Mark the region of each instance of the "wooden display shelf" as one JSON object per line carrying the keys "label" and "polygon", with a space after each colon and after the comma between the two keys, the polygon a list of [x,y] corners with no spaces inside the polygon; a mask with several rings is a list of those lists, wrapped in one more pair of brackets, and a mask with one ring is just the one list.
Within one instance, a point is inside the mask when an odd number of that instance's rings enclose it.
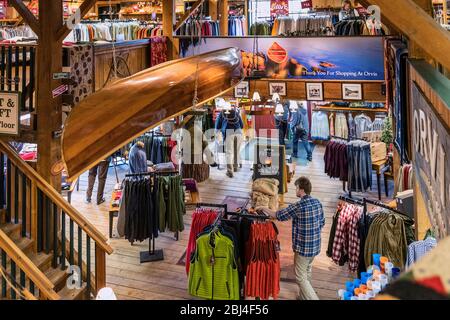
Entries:
{"label": "wooden display shelf", "polygon": [[346,111],[365,112],[382,112],[386,113],[388,110],[385,108],[361,108],[343,107],[317,107],[312,110],[317,111]]}

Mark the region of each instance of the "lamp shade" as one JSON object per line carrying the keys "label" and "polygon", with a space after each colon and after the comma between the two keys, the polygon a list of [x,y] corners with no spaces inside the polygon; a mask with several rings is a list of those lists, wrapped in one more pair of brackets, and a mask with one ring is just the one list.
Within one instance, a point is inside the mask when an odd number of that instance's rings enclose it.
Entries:
{"label": "lamp shade", "polygon": [[277,115],[282,115],[284,113],[284,109],[282,104],[280,103],[279,103],[276,105],[275,112]]}
{"label": "lamp shade", "polygon": [[272,96],[272,100],[275,102],[281,101],[280,100],[280,95],[278,93],[274,93]]}
{"label": "lamp shade", "polygon": [[261,101],[261,99],[260,95],[258,91],[255,91],[253,94],[252,101],[256,101],[257,102]]}
{"label": "lamp shade", "polygon": [[291,105],[289,107],[292,112],[297,111],[298,109],[298,105],[296,101],[292,100],[291,100],[289,104]]}

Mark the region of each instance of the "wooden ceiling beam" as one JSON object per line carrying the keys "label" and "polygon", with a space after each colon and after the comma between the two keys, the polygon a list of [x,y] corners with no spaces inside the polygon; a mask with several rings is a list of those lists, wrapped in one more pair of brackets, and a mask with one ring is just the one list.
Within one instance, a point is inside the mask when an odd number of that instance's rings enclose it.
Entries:
{"label": "wooden ceiling beam", "polygon": [[379,6],[383,15],[392,22],[392,24],[400,30],[403,34],[416,43],[430,56],[445,67],[450,70],[450,33],[439,25],[436,21],[413,0],[367,0],[368,3]]}
{"label": "wooden ceiling beam", "polygon": [[174,28],[173,33],[176,33],[180,27],[184,24],[189,17],[203,4],[204,0],[197,0],[187,12],[185,12],[185,13],[177,23]]}
{"label": "wooden ceiling beam", "polygon": [[[83,18],[90,10],[95,4],[98,0],[84,0],[84,2],[80,5],[79,9],[81,18]],[[59,30],[57,34],[57,41],[62,41],[68,36],[71,31],[67,25],[67,23],[65,23]]]}
{"label": "wooden ceiling beam", "polygon": [[34,32],[35,34],[39,36],[40,28],[38,19],[34,16],[34,15],[23,2],[22,0],[10,0],[9,2],[12,7],[17,11],[24,20],[31,28]]}

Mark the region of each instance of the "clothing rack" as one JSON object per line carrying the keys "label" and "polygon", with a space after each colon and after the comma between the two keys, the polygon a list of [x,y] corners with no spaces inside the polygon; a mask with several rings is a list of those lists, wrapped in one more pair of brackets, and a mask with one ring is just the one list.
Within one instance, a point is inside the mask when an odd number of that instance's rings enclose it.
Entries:
{"label": "clothing rack", "polygon": [[371,204],[378,207],[385,209],[403,216],[410,218],[408,215],[403,212],[402,212],[387,205],[386,204],[379,201],[374,200],[364,199],[365,202],[369,204]]}
{"label": "clothing rack", "polygon": [[356,199],[343,196],[340,196],[339,199],[340,200],[345,202],[363,207],[363,217],[364,225],[366,225],[367,219],[367,200],[364,198],[361,200]]}
{"label": "clothing rack", "polygon": [[[152,237],[152,239],[149,243],[149,251],[140,251],[140,263],[159,261],[164,260],[164,255],[162,249],[156,250],[155,247],[155,237]],[[126,178],[133,177],[141,177],[161,175],[174,175],[180,173],[177,171],[169,171],[165,172],[151,172],[141,173],[129,174],[125,175]],[[179,232],[177,231],[175,235],[176,241],[180,240],[179,239]]]}

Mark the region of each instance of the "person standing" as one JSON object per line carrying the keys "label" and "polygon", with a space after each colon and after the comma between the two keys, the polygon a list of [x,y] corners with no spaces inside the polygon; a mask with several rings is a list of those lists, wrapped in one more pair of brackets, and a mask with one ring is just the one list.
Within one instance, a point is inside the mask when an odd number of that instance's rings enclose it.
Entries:
{"label": "person standing", "polygon": [[307,154],[307,160],[312,162],[312,151],[308,136],[309,136],[309,124],[308,113],[307,109],[302,106],[298,108],[296,112],[293,112],[290,122],[290,128],[293,134],[293,151],[292,155],[295,159],[299,157],[298,150],[298,146],[300,142],[301,142],[305,149]]}
{"label": "person standing", "polygon": [[281,145],[285,145],[285,140],[287,133],[288,126],[289,112],[289,108],[288,104],[284,104],[283,107],[284,110],[282,115],[275,114],[274,119],[275,117],[275,124],[277,131],[278,129],[279,137],[279,144]]}
{"label": "person standing", "polygon": [[359,15],[358,10],[355,9],[351,1],[349,0],[344,0],[342,3],[341,11],[339,13],[339,21],[345,20],[348,19],[353,19],[360,16]]}
{"label": "person standing", "polygon": [[275,219],[282,221],[286,221],[292,218],[292,243],[294,254],[294,260],[296,281],[299,288],[298,300],[320,300],[311,284],[312,264],[315,257],[320,254],[321,248],[321,232],[325,222],[323,207],[319,200],[311,197],[312,185],[309,179],[305,177],[301,177],[295,181],[296,189],[296,194],[300,201],[290,205],[286,208],[276,212],[266,208],[257,208],[257,210],[265,213]]}
{"label": "person standing", "polygon": [[131,174],[144,173],[148,172],[147,158],[145,150],[144,151],[145,146],[144,142],[140,141],[139,141],[134,144],[130,150],[129,157],[129,166],[130,172]]}
{"label": "person standing", "polygon": [[108,157],[107,159],[103,160],[99,163],[89,170],[88,182],[88,186],[86,194],[86,203],[91,203],[92,195],[95,182],[97,175],[98,175],[97,199],[97,206],[105,202],[104,194],[104,190],[108,173],[109,168],[110,158]]}
{"label": "person standing", "polygon": [[242,141],[242,130],[244,126],[242,119],[238,111],[234,108],[232,108],[227,115],[223,110],[216,119],[215,128],[216,131],[221,131],[224,143],[226,155],[227,169],[227,176],[231,178],[233,177],[233,172],[237,172],[239,163],[240,163],[239,156],[240,145]]}

